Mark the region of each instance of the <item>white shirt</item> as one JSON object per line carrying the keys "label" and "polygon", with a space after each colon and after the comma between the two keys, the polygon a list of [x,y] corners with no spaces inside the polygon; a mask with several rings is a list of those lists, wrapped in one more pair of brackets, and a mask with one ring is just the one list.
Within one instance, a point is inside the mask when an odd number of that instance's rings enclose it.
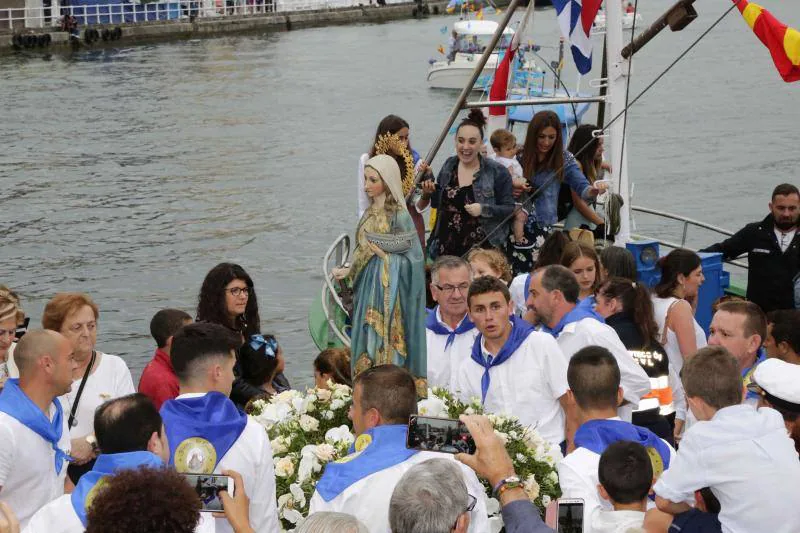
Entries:
{"label": "white shirt", "polygon": [[656,494],[673,502],[691,501],[694,491],[708,486],[722,505],[719,519],[724,533],[751,533],[756,532],[797,533],[800,521],[800,462],[792,440],[788,437],[782,416],[771,408],[754,409],[745,405],[736,405],[719,410],[710,421],[699,421],[687,430],[680,444],[680,448],[669,468],[654,486]]}
{"label": "white shirt", "polygon": [[516,158],[506,158],[495,154],[494,160],[505,168],[508,169],[512,177],[523,177],[523,170],[521,165]]}
{"label": "white shirt", "polygon": [[[449,347],[445,348],[447,341],[448,335],[438,334],[426,328],[427,354],[427,378],[429,387],[443,387],[454,391],[457,373],[462,363],[470,358],[471,351],[479,331],[475,328],[463,333],[457,334]],[[449,332],[454,330],[442,320],[438,305],[436,311],[436,318]]]}
{"label": "white shirt", "polygon": [[[97,356],[100,360],[95,369],[88,377],[82,394],[78,404],[76,415],[76,425],[70,429],[71,438],[79,438],[93,433],[94,414],[97,408],[108,400],[131,394],[135,392],[131,374],[125,362],[118,356],[102,353],[98,351]],[[65,419],[69,419],[69,414],[78,392],[82,376],[74,381],[70,392],[61,397]]]}
{"label": "white shirt", "polygon": [[[249,516],[251,527],[259,533],[276,533],[280,531],[277,508],[275,478],[272,452],[270,442],[263,427],[248,416],[247,424],[238,439],[218,462],[213,474],[221,474],[222,470],[233,470],[241,474],[247,494],[250,500]],[[234,533],[226,518],[215,519],[208,513],[201,513],[201,522],[197,529],[206,531],[209,522],[214,522],[216,527],[210,530],[219,533]],[[177,399],[200,397],[204,394],[180,394]]]}
{"label": "white shirt", "polygon": [[46,505],[36,512],[22,533],[83,533],[85,528],[75,512],[71,502],[71,495],[66,494],[59,497]]}
{"label": "white shirt", "polygon": [[[559,481],[562,492],[562,498],[580,498],[584,500],[584,517],[590,517],[594,517],[598,511],[613,511],[611,503],[601,497],[597,489],[599,482],[598,472],[600,455],[590,450],[581,447],[566,455],[557,465]],[[584,533],[607,531],[602,529],[595,530],[592,526],[594,518],[592,518],[592,522],[586,526]],[[670,462],[671,466],[676,453],[672,447],[661,439],[669,448],[671,457]],[[610,420],[621,420],[618,416]]]}
{"label": "white shirt", "polygon": [[774,230],[777,240],[779,246],[782,252],[786,252],[786,251],[790,246],[795,236],[797,229],[795,228],[789,231],[785,232],[780,231],[777,227]]}
{"label": "white shirt", "polygon": [[603,347],[609,350],[616,360],[619,366],[624,399],[631,404],[622,406],[618,411],[623,420],[630,422],[632,417],[632,409],[637,406],[642,396],[646,395],[651,390],[649,378],[642,367],[634,360],[611,327],[592,318],[586,318],[566,325],[556,340],[568,362],[574,354],[583,348],[594,345]]}
{"label": "white shirt", "polygon": [[525,291],[525,283],[530,274],[521,274],[514,277],[509,287],[509,290],[516,314],[522,318],[527,313],[527,305],[526,301],[528,296]]}
{"label": "white shirt", "polygon": [[590,522],[585,529],[586,532],[591,531],[595,533],[628,533],[629,530],[642,531],[643,524],[645,517],[645,513],[640,511],[620,510],[622,511],[610,511],[598,509],[591,515],[584,515],[589,517]]}
{"label": "white shirt", "polygon": [[[389,516],[389,503],[395,487],[405,473],[414,465],[432,458],[455,459],[449,454],[420,451],[403,462],[375,473],[356,482],[327,503],[316,491],[310,502],[309,514],[326,511],[340,512],[352,515],[359,519],[371,533],[390,533]],[[477,498],[476,506],[470,514],[470,522],[469,531],[473,533],[485,533],[490,530],[487,515],[485,490],[473,471],[461,463],[457,463],[462,472],[468,493]]]}
{"label": "white shirt", "polygon": [[[5,413],[0,413],[0,500],[8,504],[16,514],[23,529],[37,510],[64,493],[64,482],[68,465],[65,461],[58,475],[55,471],[55,452],[50,444],[37,434],[14,418]],[[61,451],[70,452],[70,436],[67,426],[67,413],[64,407],[62,436],[58,444]],[[50,405],[50,420],[55,416],[55,406]]]}
{"label": "white shirt", "polygon": [[[567,376],[567,362],[551,334],[533,331],[505,363],[491,367],[489,371],[490,383],[484,403],[485,410],[490,413],[516,416],[524,426],[535,426],[539,435],[557,448],[565,438],[565,415],[558,399],[568,391]],[[468,401],[473,397],[481,398],[481,382],[485,369],[473,360],[468,354],[459,371],[456,383],[456,393],[462,401]],[[481,345],[484,359],[488,354],[482,341]]]}

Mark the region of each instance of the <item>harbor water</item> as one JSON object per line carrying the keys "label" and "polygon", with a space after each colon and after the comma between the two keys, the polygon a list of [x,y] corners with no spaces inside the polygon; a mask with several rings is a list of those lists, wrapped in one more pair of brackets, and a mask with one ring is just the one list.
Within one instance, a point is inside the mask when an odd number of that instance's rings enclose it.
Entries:
{"label": "harbor water", "polygon": [[[411,145],[424,154],[446,118],[457,94],[429,90],[425,78],[428,61],[447,40],[446,26],[458,18],[445,16],[375,25],[338,26],[279,33],[172,42],[122,49],[87,50],[52,56],[29,52],[0,57],[0,281],[22,293],[24,308],[38,327],[44,303],[57,291],[86,291],[100,306],[98,349],[124,357],[136,379],[154,351],[147,324],[158,308],[177,307],[194,313],[201,280],[209,269],[221,261],[240,262],[255,280],[264,332],[274,333],[285,348],[288,376],[296,386],[311,384],[315,349],[307,332],[307,312],[321,285],[321,256],[335,236],[356,228],[356,161],[369,145],[379,119],[392,112],[411,122]],[[732,229],[765,216],[771,189],[780,182],[798,182],[797,113],[800,87],[781,81],[765,49],[735,10],[631,110],[627,127],[628,151],[635,204],[666,210]],[[630,95],[635,96],[730,5],[730,0],[705,0],[695,5],[701,17],[681,33],[664,32],[635,57]],[[546,60],[555,59],[559,33],[553,9],[536,11],[533,34]],[[635,231],[680,240],[680,227],[658,225],[644,215],[636,217]],[[800,16],[792,0],[770,0],[768,8],[790,26],[800,27]],[[663,0],[640,0],[643,23],[651,23],[670,3]],[[589,78],[598,78],[602,43],[595,37],[595,71],[582,82],[582,91],[589,91]],[[712,242],[711,234],[690,231],[690,245]],[[568,59],[564,78],[570,89],[577,87],[574,69]],[[449,138],[433,165],[436,170],[454,146]],[[595,120],[592,109],[583,121]]]}

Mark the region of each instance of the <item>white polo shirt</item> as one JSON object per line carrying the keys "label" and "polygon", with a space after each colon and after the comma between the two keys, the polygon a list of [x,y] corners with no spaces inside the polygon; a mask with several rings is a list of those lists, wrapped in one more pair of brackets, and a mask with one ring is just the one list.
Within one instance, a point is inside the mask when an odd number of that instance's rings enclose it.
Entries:
{"label": "white polo shirt", "polygon": [[[8,414],[0,412],[0,500],[8,504],[17,516],[23,530],[34,514],[42,507],[63,494],[67,463],[63,463],[60,473],[55,473],[55,452],[50,444],[40,436]],[[70,436],[67,426],[67,412],[64,408],[62,436],[58,444],[59,448],[67,453],[70,448]],[[55,416],[55,408],[51,403],[50,412],[50,420]]]}
{"label": "white polo shirt", "polygon": [[657,495],[674,502],[692,500],[694,490],[709,487],[721,504],[719,519],[724,533],[749,533],[753,532],[796,533],[800,527],[800,462],[792,440],[788,437],[782,416],[775,410],[768,408],[755,409],[746,405],[736,405],[720,409],[711,420],[697,422],[685,432],[679,450],[669,468],[653,487]]}
{"label": "white polo shirt", "polygon": [[[562,491],[562,498],[580,498],[584,500],[584,517],[593,517],[600,511],[613,511],[612,504],[601,497],[597,489],[599,482],[598,472],[600,455],[590,450],[581,447],[576,449],[563,458],[557,465],[560,486]],[[583,533],[591,533],[596,530],[588,521]],[[662,440],[670,449],[670,465],[676,453],[672,447]],[[610,420],[621,420],[618,416]]]}
{"label": "white polo shirt", "polygon": [[[247,424],[240,436],[218,463],[213,473],[221,474],[222,470],[233,470],[241,474],[247,494],[250,500],[249,514],[251,527],[259,533],[276,533],[280,531],[277,507],[275,478],[273,458],[270,442],[263,427],[248,416]],[[213,518],[210,513],[201,513],[201,522],[197,530],[207,531],[209,521],[216,525],[209,530],[219,533],[233,533],[233,529],[226,518]],[[178,399],[204,396],[202,394],[186,394],[178,396]]]}
{"label": "white polo shirt", "polygon": [[[426,328],[427,354],[427,378],[429,387],[443,387],[452,391],[455,387],[455,380],[459,368],[462,363],[470,358],[470,354],[476,337],[480,332],[475,327],[465,333],[456,334],[450,346],[446,347],[448,335],[438,334]],[[438,306],[436,310],[436,319],[449,331],[454,331],[442,319]],[[462,322],[466,319],[466,314]]]}
{"label": "white polo shirt", "polygon": [[[565,415],[558,399],[568,391],[566,360],[551,334],[533,331],[505,363],[489,368],[490,384],[484,403],[487,413],[515,415],[524,426],[535,426],[541,437],[557,447],[565,438]],[[481,397],[481,382],[484,372],[484,367],[472,360],[469,354],[458,372],[456,391],[461,401],[468,401],[473,397]],[[488,354],[482,340],[481,346],[485,358]]]}
{"label": "white polo shirt", "polygon": [[564,327],[557,340],[560,347],[567,361],[582,348],[595,345],[608,349],[617,361],[620,371],[624,399],[631,404],[623,406],[617,411],[623,420],[630,422],[632,417],[632,409],[637,406],[641,398],[650,392],[651,388],[649,379],[643,368],[630,355],[613,328],[592,318],[586,318],[569,324]]}

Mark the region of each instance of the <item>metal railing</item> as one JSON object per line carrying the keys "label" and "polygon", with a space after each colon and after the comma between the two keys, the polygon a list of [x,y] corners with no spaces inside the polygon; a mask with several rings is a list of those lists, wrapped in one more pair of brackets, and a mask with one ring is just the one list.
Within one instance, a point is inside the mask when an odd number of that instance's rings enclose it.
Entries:
{"label": "metal railing", "polygon": [[[677,221],[682,223],[682,234],[680,243],[661,239],[651,236],[636,235],[637,238],[644,238],[654,240],[661,244],[670,248],[685,248],[697,251],[687,246],[688,229],[692,226],[702,228],[723,236],[728,237],[732,236],[733,232],[723,228],[716,226],[684,216],[668,212],[644,207],[632,205],[631,210],[635,212],[643,213],[666,219]],[[724,262],[744,269],[748,269],[748,263],[737,260],[730,260]]]}
{"label": "metal railing", "polygon": [[[111,4],[71,5],[64,5],[54,0],[51,6],[37,6],[0,9],[0,29],[15,29],[38,28],[49,29],[62,26],[63,16],[71,16],[79,26],[88,26],[98,24],[132,24],[146,22],[202,18],[237,17],[319,10],[366,6],[374,4],[375,0],[190,0],[141,3],[135,2],[123,2]],[[410,3],[412,0],[385,0],[386,5],[394,4]]]}
{"label": "metal railing", "polygon": [[328,324],[329,332],[333,332],[336,336],[345,346],[350,347],[350,340],[348,335],[344,331],[340,330],[333,314],[330,309],[330,303],[335,304],[345,315],[349,315],[342,301],[334,284],[334,278],[330,269],[331,259],[336,267],[343,265],[349,259],[351,250],[349,235],[345,233],[339,236],[331,245],[324,256],[322,265],[324,284],[322,289],[321,298],[322,308]]}

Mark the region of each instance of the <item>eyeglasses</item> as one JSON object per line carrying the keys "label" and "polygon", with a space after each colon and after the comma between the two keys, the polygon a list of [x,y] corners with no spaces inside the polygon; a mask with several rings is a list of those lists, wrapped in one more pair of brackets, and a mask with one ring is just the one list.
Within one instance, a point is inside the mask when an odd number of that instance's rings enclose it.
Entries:
{"label": "eyeglasses", "polygon": [[456,286],[450,285],[435,285],[436,288],[444,293],[448,294],[452,293],[456,290],[460,290],[461,294],[465,294],[469,288],[469,283],[464,283]]}
{"label": "eyeglasses", "polygon": [[226,288],[225,291],[230,293],[232,296],[237,297],[241,295],[242,294],[249,295],[251,290],[247,287],[233,287],[231,288]]}
{"label": "eyeglasses", "polygon": [[[467,493],[469,503],[465,509],[461,514],[468,513],[473,511],[477,503],[477,498],[471,494]],[[458,518],[456,522],[451,529],[456,529],[458,524]]]}

